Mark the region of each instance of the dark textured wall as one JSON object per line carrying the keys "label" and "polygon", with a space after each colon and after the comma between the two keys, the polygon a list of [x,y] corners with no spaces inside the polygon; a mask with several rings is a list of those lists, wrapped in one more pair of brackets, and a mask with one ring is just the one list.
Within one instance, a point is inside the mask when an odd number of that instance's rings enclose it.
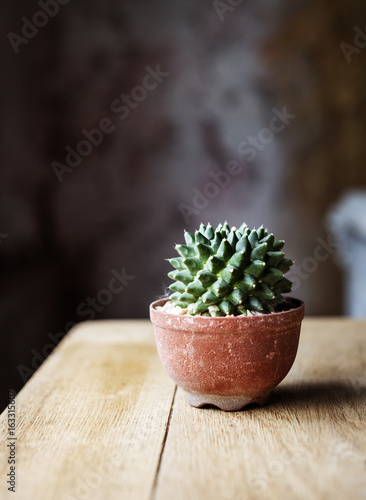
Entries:
{"label": "dark textured wall", "polygon": [[[9,41],[9,33],[21,34],[25,20],[41,10],[37,2],[20,0],[3,6],[1,21],[1,54],[3,71],[0,82],[1,186],[0,260],[2,280],[0,315],[4,377],[3,396],[8,387],[17,389],[73,322],[95,318],[146,317],[149,301],[166,292],[168,264],[163,259],[172,256],[173,243],[181,240],[184,227],[192,230],[202,221],[216,224],[225,219],[231,224],[265,225],[287,241],[287,253],[297,261],[295,294],[306,301],[308,314],[339,314],[342,310],[341,277],[328,242],[328,259],[314,262],[314,251],[328,239],[323,217],[344,189],[365,184],[365,49],[354,45],[355,27],[365,30],[365,8],[361,1],[331,2],[248,1],[244,2],[204,2],[70,0],[24,44]],[[92,136],[95,146],[80,145],[90,131],[103,128]],[[79,147],[85,156],[71,154],[67,165],[67,153]],[[211,196],[204,200],[197,192]]]}

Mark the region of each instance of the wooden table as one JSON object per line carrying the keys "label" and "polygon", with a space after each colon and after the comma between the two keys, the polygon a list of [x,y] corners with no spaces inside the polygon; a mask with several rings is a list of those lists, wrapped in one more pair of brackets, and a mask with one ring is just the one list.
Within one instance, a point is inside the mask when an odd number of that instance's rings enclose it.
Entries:
{"label": "wooden table", "polygon": [[304,319],[298,356],[290,373],[275,391],[269,406],[239,412],[227,413],[212,408],[198,409],[190,407],[183,394],[166,375],[157,356],[151,323],[146,320],[87,322],[74,328],[16,397],[16,494],[7,491],[6,475],[9,471],[7,411],[1,415],[0,497],[31,500],[146,499],[178,500],[315,499],[366,499],[366,425],[365,421],[366,369],[366,321],[353,321],[346,319]]}

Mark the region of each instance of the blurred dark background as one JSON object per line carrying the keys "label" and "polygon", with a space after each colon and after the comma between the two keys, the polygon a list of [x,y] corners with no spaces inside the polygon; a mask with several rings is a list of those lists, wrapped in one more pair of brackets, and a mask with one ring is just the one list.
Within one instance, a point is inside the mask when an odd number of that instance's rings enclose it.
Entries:
{"label": "blurred dark background", "polygon": [[[294,294],[306,302],[307,315],[336,315],[344,313],[344,282],[325,217],[347,190],[365,187],[366,51],[366,6],[364,1],[291,0],[153,1],[141,0],[18,0],[4,3],[0,20],[2,73],[0,82],[1,174],[0,264],[1,268],[0,314],[2,366],[1,403],[5,405],[8,388],[19,389],[67,330],[76,322],[97,318],[147,318],[149,303],[166,292],[169,265],[164,259],[174,255],[173,243],[182,241],[183,229],[194,230],[201,222],[258,225],[263,224],[286,242],[287,254],[296,261]],[[236,167],[235,174],[220,174],[230,163]]]}

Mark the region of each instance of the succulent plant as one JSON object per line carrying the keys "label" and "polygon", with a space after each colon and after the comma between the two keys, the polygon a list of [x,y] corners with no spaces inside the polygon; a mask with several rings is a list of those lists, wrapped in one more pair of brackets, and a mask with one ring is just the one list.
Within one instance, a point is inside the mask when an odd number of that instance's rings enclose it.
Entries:
{"label": "succulent plant", "polygon": [[194,234],[184,231],[185,243],[174,246],[180,256],[168,260],[175,269],[167,275],[175,282],[168,287],[174,292],[170,297],[174,305],[184,309],[187,314],[196,315],[207,314],[211,316],[246,315],[254,312],[261,313],[270,313],[280,309],[286,301],[281,293],[290,292],[292,284],[284,275],[293,263],[291,259],[286,258],[282,249],[284,245],[284,240],[275,240],[274,235],[263,228],[251,229],[244,223],[238,229],[231,227],[226,222],[215,229],[209,224],[206,226],[202,224]]}

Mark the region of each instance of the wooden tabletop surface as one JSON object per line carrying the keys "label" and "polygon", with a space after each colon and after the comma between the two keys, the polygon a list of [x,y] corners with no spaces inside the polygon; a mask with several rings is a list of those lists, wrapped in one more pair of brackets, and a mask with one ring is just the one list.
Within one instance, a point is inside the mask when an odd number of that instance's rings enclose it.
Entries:
{"label": "wooden tabletop surface", "polygon": [[[16,435],[9,439],[7,409],[1,416],[0,498],[47,500],[129,500],[188,500],[215,499],[219,500],[366,499],[366,321],[306,318],[303,323],[298,355],[290,373],[274,392],[270,404],[262,408],[254,407],[244,411],[228,413],[212,408],[197,409],[189,406],[182,393],[162,370],[155,347],[152,326],[148,320],[96,321],[81,324],[71,331],[15,398]],[[9,443],[15,441],[16,494],[7,491]]]}

